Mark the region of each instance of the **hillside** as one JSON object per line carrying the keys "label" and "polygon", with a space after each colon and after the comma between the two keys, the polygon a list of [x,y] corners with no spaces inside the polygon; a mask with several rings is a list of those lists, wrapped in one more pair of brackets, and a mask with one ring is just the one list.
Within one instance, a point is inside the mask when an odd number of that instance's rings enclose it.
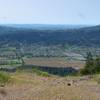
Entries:
{"label": "hillside", "polygon": [[[67,100],[99,100],[100,98],[100,85],[93,77],[92,79],[87,76],[79,77],[61,77],[55,76],[45,77],[36,75],[32,73],[20,72],[21,73],[17,72],[13,74],[10,74],[12,79],[13,80],[4,87],[0,87],[0,100]],[[67,85],[70,83],[71,83],[71,86]],[[100,80],[100,78],[97,79]],[[98,77],[100,77],[99,75]]]}
{"label": "hillside", "polygon": [[4,26],[0,26],[0,43],[3,44],[5,43],[10,44],[18,44],[22,43],[23,45],[23,43],[30,44],[37,43],[49,45],[61,44],[63,45],[67,44],[69,45],[84,46],[88,46],[99,47],[100,45],[99,46],[100,40],[100,26],[89,27],[76,29],[58,29],[54,30],[52,29],[44,30],[46,29],[41,30],[29,28],[20,28]]}

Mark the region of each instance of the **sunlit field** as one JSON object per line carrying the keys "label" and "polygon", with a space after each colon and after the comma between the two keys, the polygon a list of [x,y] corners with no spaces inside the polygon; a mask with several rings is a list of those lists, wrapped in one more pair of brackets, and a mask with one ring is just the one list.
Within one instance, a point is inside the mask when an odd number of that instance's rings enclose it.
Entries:
{"label": "sunlit field", "polygon": [[25,62],[26,65],[34,65],[41,66],[54,67],[70,67],[79,68],[83,68],[85,64],[85,62],[84,61],[72,60],[68,60],[67,58],[61,57],[63,58],[55,57],[48,57],[50,58],[44,57],[35,57],[31,59],[26,59]]}

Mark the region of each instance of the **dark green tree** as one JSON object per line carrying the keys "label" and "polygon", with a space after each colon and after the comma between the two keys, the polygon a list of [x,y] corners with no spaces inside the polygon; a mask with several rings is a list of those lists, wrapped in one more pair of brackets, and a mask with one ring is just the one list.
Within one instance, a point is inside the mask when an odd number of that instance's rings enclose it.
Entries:
{"label": "dark green tree", "polygon": [[98,57],[95,59],[94,66],[94,72],[96,73],[100,73],[100,57]]}
{"label": "dark green tree", "polygon": [[86,58],[86,64],[84,68],[84,69],[81,70],[81,73],[84,74],[93,74],[94,72],[94,61],[93,56],[91,52],[88,52]]}

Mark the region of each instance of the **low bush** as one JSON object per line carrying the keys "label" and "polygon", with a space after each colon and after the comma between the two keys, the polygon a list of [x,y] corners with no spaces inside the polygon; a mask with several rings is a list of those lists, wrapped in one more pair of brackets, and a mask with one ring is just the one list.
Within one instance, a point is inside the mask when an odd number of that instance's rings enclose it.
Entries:
{"label": "low bush", "polygon": [[11,78],[9,74],[5,72],[0,72],[0,86],[5,86],[9,81],[10,83]]}
{"label": "low bush", "polygon": [[33,74],[34,73],[41,76],[48,77],[50,76],[48,72],[45,72],[35,68],[33,68],[32,72],[33,70]]}
{"label": "low bush", "polygon": [[93,81],[96,81],[99,85],[100,83],[100,74],[96,74],[94,75],[93,76]]}

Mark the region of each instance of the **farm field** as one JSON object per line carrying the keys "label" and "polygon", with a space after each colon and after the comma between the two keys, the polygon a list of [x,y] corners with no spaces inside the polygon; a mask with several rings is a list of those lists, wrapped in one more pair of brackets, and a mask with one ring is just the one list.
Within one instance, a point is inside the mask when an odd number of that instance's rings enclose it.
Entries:
{"label": "farm field", "polygon": [[60,58],[56,57],[49,57],[51,58],[43,57],[33,57],[35,58],[27,59],[24,60],[26,65],[34,65],[41,66],[54,67],[70,67],[79,68],[83,68],[85,64],[85,62],[84,61],[72,60],[67,60],[69,59],[62,57],[63,58],[58,57]]}

